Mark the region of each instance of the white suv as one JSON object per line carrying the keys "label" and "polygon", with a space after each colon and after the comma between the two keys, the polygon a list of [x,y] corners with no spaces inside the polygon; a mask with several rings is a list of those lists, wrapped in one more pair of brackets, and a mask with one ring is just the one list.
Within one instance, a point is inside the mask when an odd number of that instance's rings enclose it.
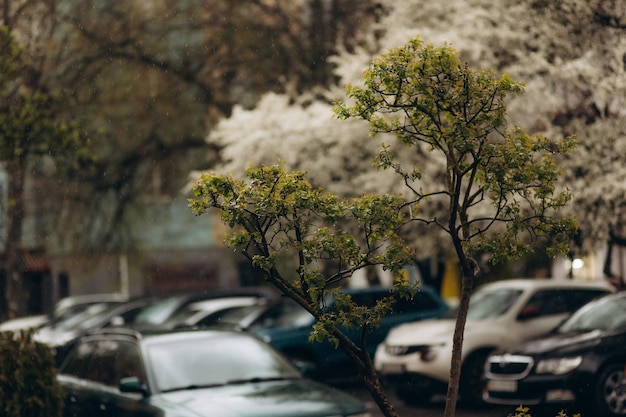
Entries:
{"label": "white suv", "polygon": [[[462,371],[460,387],[461,399],[471,402],[480,401],[482,396],[482,371],[488,354],[495,349],[513,346],[548,333],[580,306],[595,298],[615,291],[614,287],[603,281],[591,281],[540,279],[511,279],[487,284],[481,287],[472,295],[465,328],[462,355]],[[453,336],[456,319],[456,313],[443,318],[404,324],[393,328],[377,349],[375,355],[375,367],[385,381],[393,385],[399,397],[407,403],[418,404],[429,401],[433,394],[446,392],[449,378]]]}

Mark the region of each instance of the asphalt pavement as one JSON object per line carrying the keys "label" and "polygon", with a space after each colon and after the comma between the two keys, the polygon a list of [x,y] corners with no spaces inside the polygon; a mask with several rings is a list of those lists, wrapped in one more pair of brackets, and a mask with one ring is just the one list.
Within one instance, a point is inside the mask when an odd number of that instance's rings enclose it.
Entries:
{"label": "asphalt pavement", "polygon": [[[401,417],[442,417],[445,407],[445,397],[435,397],[430,404],[418,407],[406,405],[396,397],[391,389],[386,389],[386,393]],[[455,417],[506,417],[510,415],[515,415],[515,406],[497,406],[486,404],[479,406],[468,406],[460,403],[457,406]],[[343,382],[339,383],[333,383],[334,386],[353,395],[367,403],[371,412],[371,417],[384,417],[384,416],[372,399],[368,391],[358,382]],[[533,416],[540,417],[553,417],[556,415],[546,416],[534,414]]]}

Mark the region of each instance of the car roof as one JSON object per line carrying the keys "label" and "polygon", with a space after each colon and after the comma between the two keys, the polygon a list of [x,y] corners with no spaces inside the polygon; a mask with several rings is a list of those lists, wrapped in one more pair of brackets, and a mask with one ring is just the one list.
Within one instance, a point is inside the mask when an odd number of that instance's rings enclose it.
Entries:
{"label": "car roof", "polygon": [[146,346],[167,343],[171,343],[179,341],[205,339],[208,341],[226,337],[243,337],[257,339],[254,335],[240,330],[234,327],[226,327],[216,326],[214,327],[194,328],[172,329],[157,329],[139,330],[122,327],[116,327],[97,329],[88,332],[81,340],[105,339],[109,338],[122,339],[133,339]]}
{"label": "car roof", "polygon": [[115,302],[116,301],[121,302],[126,301],[130,298],[126,295],[121,293],[95,293],[91,294],[86,294],[63,297],[57,304],[57,306],[64,308],[64,307],[79,304],[85,303],[106,302],[111,301]]}
{"label": "car roof", "polygon": [[204,300],[196,301],[187,305],[190,308],[194,308],[200,310],[206,309],[207,310],[213,310],[217,308],[233,306],[252,305],[258,303],[264,303],[266,302],[265,298],[261,297],[253,296],[235,296],[231,297],[213,298]]}
{"label": "car roof", "polygon": [[561,279],[547,278],[515,278],[491,282],[481,286],[477,289],[496,288],[519,288],[524,290],[531,289],[560,288],[568,288],[593,289],[604,290],[608,292],[615,292],[615,288],[607,282],[602,280]]}

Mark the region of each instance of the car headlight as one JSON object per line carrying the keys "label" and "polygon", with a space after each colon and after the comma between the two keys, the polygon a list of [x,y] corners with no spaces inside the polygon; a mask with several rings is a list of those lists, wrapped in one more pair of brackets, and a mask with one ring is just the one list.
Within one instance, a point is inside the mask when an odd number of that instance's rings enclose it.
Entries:
{"label": "car headlight", "polygon": [[399,345],[386,345],[384,346],[386,353],[392,356],[403,356],[416,353],[419,353],[420,359],[425,361],[429,361],[434,359],[438,356],[438,351],[446,344],[438,344],[432,345],[415,345],[411,346]]}
{"label": "car headlight", "polygon": [[549,374],[560,375],[565,374],[573,370],[579,366],[582,362],[582,356],[575,356],[577,357],[572,357],[549,359],[540,360],[537,365],[536,370],[536,374],[544,374],[551,373]]}

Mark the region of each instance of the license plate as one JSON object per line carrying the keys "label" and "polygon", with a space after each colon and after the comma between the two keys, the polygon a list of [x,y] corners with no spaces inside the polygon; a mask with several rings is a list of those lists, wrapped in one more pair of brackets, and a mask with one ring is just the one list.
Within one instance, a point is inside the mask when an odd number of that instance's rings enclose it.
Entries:
{"label": "license plate", "polygon": [[382,368],[382,373],[385,374],[401,374],[405,373],[405,366],[402,364],[384,364]]}
{"label": "license plate", "polygon": [[487,390],[495,392],[516,392],[518,386],[517,381],[513,380],[489,380],[487,386]]}

